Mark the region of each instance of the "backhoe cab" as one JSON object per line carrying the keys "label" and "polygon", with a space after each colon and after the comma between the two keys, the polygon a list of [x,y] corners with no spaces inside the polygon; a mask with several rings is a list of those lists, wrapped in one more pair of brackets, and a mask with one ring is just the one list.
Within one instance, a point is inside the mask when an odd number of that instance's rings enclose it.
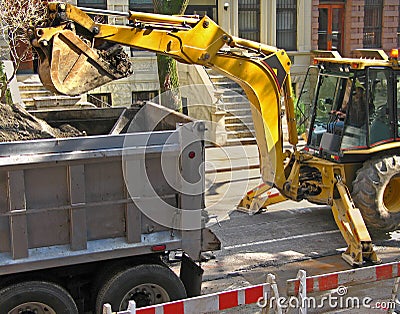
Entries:
{"label": "backhoe cab", "polygon": [[[308,150],[317,156],[338,162],[363,162],[371,157],[370,152],[365,151],[385,143],[395,142],[397,131],[394,127],[398,122],[395,116],[397,100],[398,70],[388,61],[388,57],[381,51],[376,53],[381,59],[365,59],[364,51],[359,49],[362,59],[346,59],[338,57],[332,58],[315,58],[316,66],[309,69],[305,84],[299,100],[298,107],[306,109],[311,117],[307,142]],[[368,50],[366,55],[370,56],[372,51]]]}
{"label": "backhoe cab", "polygon": [[[251,212],[256,212],[265,205],[286,199],[298,201],[304,199],[317,204],[331,205],[335,220],[348,246],[343,258],[352,265],[361,265],[366,261],[379,262],[363,219],[371,226],[386,230],[398,228],[400,220],[400,169],[398,109],[400,72],[397,61],[390,59],[382,52],[364,51],[360,53],[379,55],[371,58],[353,59],[342,58],[336,53],[315,59],[316,63],[309,70],[298,104],[306,117],[313,117],[307,121],[309,129],[306,147],[300,152],[297,148],[298,138],[290,77],[290,59],[284,50],[231,36],[207,17],[169,16],[136,12],[121,13],[109,11],[79,8],[69,4],[50,2],[48,6],[48,24],[33,29],[32,44],[40,55],[39,74],[44,86],[59,93],[70,95],[80,94],[115,79],[132,74],[129,59],[123,52],[119,45],[139,48],[170,56],[181,62],[206,66],[235,80],[244,90],[250,102],[260,160],[260,169],[264,184],[249,192],[241,201],[240,206]],[[95,23],[87,13],[125,16],[129,21],[126,26]],[[288,128],[289,141],[293,149],[284,153],[281,114],[282,99],[284,104]],[[270,191],[273,186],[280,192],[279,197],[271,197],[278,194]]]}

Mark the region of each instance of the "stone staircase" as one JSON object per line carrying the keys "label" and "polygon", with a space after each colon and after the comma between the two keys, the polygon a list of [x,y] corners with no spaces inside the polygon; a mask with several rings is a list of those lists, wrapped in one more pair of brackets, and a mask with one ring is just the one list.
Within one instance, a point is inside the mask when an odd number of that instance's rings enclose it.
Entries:
{"label": "stone staircase", "polygon": [[47,90],[42,84],[38,76],[39,75],[18,75],[17,79],[18,81],[18,87],[23,104],[24,103],[26,110],[47,109],[57,108],[64,107],[69,107],[77,105],[81,100],[81,96],[69,96],[57,95]]}
{"label": "stone staircase", "polygon": [[237,83],[226,77],[217,73],[211,69],[207,69],[208,75],[216,90],[223,92],[221,98],[222,104],[226,112],[225,121],[225,126],[227,134],[227,145],[251,144],[255,144],[254,126],[252,121],[252,117],[250,109],[250,104],[242,88]]}

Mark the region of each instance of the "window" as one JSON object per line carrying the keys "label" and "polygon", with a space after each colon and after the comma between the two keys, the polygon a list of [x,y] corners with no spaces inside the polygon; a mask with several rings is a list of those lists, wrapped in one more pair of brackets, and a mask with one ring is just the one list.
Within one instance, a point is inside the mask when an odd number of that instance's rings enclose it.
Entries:
{"label": "window", "polygon": [[186,9],[185,14],[188,15],[198,15],[201,17],[205,15],[206,15],[212,19],[212,20],[216,21],[216,6],[214,5],[191,5],[189,4]]}
{"label": "window", "polygon": [[107,1],[105,0],[78,0],[77,3],[77,5],[81,7],[85,7],[101,9],[106,9],[107,7]]}
{"label": "window", "polygon": [[147,101],[152,100],[157,96],[158,96],[158,91],[141,91],[139,92],[132,92],[132,102],[133,104],[137,102],[143,101]]}
{"label": "window", "polygon": [[318,26],[318,49],[323,50],[335,50],[341,52],[343,45],[343,39],[344,19],[345,7],[344,3],[326,3],[324,2],[318,6],[319,11]]}
{"label": "window", "polygon": [[390,70],[382,69],[376,69],[372,68],[368,70],[368,77],[370,84],[370,89],[368,101],[369,107],[369,117],[370,135],[369,133],[370,145],[372,146],[393,140],[393,133],[390,121],[390,110],[391,99],[390,94],[388,91],[390,77],[391,75]]}
{"label": "window", "polygon": [[313,66],[308,69],[305,80],[296,105],[296,122],[298,133],[301,134],[305,132],[309,129],[310,121],[312,116],[313,104],[313,99],[315,92],[316,83],[318,79],[319,68]]}
{"label": "window", "polygon": [[152,0],[129,0],[129,10],[142,12],[153,13],[154,13],[154,9]]}
{"label": "window", "polygon": [[238,0],[238,11],[239,33],[239,37],[250,40],[256,41],[260,41],[260,0]]}
{"label": "window", "polygon": [[[107,1],[105,0],[78,0],[77,3],[78,6],[92,8],[107,10]],[[104,15],[97,14],[89,14],[89,15],[95,22],[100,23],[104,23],[102,24],[108,23],[108,16]]]}
{"label": "window", "polygon": [[364,48],[381,48],[381,32],[382,20],[383,4],[383,0],[365,0],[364,15],[364,25],[363,44]]}
{"label": "window", "polygon": [[277,0],[277,28],[276,32],[277,42],[277,46],[286,50],[297,50],[297,0]]}
{"label": "window", "polygon": [[[326,133],[328,128],[331,124],[331,115],[328,114],[333,110],[337,110],[339,99],[342,97],[343,91],[347,78],[343,77],[328,75],[319,75],[319,85],[318,94],[315,107],[312,109],[314,110],[313,117],[313,124],[310,129],[312,134],[309,136],[310,146],[314,148],[319,149],[323,135]],[[308,72],[307,80],[311,80],[305,84],[310,87],[315,86],[316,74],[318,74],[317,68],[315,70]],[[310,103],[313,96],[313,90],[305,92],[307,93],[303,96],[302,94],[300,101],[307,103]],[[305,96],[310,99],[307,102]]]}
{"label": "window", "polygon": [[112,102],[111,93],[100,93],[96,94],[88,94],[87,96],[88,102],[92,103],[97,107],[102,108],[106,107],[110,107],[112,106]]}

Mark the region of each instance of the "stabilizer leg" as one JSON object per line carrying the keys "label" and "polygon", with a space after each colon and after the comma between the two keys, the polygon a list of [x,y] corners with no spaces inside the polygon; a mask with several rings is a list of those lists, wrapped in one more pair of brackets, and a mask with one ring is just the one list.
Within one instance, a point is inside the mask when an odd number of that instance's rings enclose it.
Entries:
{"label": "stabilizer leg", "polygon": [[360,212],[358,208],[356,208],[352,200],[349,192],[345,184],[339,178],[335,186],[340,194],[340,198],[334,199],[332,209],[335,220],[348,246],[346,252],[342,254],[343,259],[351,265],[354,266],[360,266],[367,261],[375,263],[379,263],[381,262],[374,250],[370,236]]}
{"label": "stabilizer leg", "polygon": [[280,194],[278,190],[272,188],[264,183],[263,183],[255,188],[247,192],[247,193],[242,199],[237,207],[238,210],[251,214],[255,214],[261,211],[262,208],[266,208],[267,206],[281,202],[287,200],[287,198]]}

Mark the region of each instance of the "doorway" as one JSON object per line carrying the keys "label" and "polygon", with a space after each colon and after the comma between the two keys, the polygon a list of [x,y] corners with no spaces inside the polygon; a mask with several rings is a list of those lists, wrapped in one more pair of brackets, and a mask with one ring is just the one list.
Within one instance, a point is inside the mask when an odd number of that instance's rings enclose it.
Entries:
{"label": "doorway", "polygon": [[319,21],[318,38],[318,50],[334,50],[340,53],[342,52],[343,42],[344,15],[344,3],[337,3],[335,4],[321,4],[318,6],[319,10],[319,16],[318,23]]}

